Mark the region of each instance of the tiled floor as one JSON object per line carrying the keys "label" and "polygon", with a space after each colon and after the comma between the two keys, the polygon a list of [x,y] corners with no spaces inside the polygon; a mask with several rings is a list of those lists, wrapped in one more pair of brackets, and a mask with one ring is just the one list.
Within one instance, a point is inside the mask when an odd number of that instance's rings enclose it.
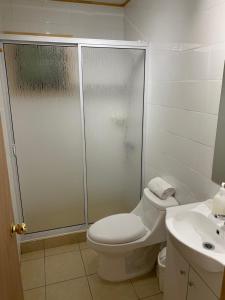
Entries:
{"label": "tiled floor", "polygon": [[154,274],[125,282],[119,283],[111,283],[101,280],[96,273],[97,263],[97,255],[92,249],[88,249],[87,243],[83,242],[78,244],[74,244],[41,250],[28,253],[22,255],[21,267],[25,300],[135,300],[139,299],[152,300],[162,300],[162,296],[159,291],[158,282]]}

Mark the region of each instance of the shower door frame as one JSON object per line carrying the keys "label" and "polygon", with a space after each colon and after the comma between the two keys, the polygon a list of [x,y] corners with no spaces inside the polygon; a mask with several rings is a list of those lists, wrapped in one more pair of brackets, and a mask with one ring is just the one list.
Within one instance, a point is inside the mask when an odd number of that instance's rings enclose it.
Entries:
{"label": "shower door frame", "polygon": [[[80,109],[81,117],[83,157],[83,177],[84,199],[84,224],[65,227],[57,229],[51,229],[33,233],[29,233],[21,237],[22,241],[25,241],[65,234],[87,229],[89,225],[88,220],[88,208],[87,185],[86,147],[85,136],[84,96],[83,91],[83,76],[82,55],[82,51],[85,47],[100,48],[133,49],[145,50],[144,72],[143,95],[142,132],[142,148],[141,171],[141,194],[145,183],[146,173],[145,165],[146,159],[146,141],[148,114],[148,107],[147,100],[149,97],[148,81],[149,73],[149,57],[150,51],[147,43],[139,41],[135,42],[131,41],[94,39],[83,39],[39,36],[5,35],[0,35],[0,49],[3,48],[3,43],[12,44],[28,44],[45,45],[68,46],[74,46],[78,47],[79,89],[80,87]],[[14,206],[15,219],[18,223],[24,221],[22,211],[22,201],[20,191],[14,141],[13,125],[9,97],[9,89],[7,84],[6,65],[5,67],[4,55],[0,55],[0,92],[2,95],[3,101],[2,105],[3,107],[2,111],[6,140],[6,149],[9,155],[8,160],[9,170],[11,174],[11,183],[12,199]]]}

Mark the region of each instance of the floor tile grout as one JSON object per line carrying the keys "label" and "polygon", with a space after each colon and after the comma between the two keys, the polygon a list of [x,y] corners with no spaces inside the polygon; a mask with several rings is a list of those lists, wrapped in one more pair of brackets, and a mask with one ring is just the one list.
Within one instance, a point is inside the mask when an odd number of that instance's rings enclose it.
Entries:
{"label": "floor tile grout", "polygon": [[[88,288],[86,291],[88,290],[91,298],[93,300],[94,296],[92,292],[91,283],[91,276],[95,276],[99,277],[96,272],[92,274],[88,274],[88,270],[86,267],[85,263],[86,261],[85,256],[82,255],[84,251],[91,248],[86,247],[83,249],[81,249],[81,242],[77,243],[73,243],[79,246],[74,249],[68,250],[53,254],[47,255],[46,254],[46,250],[51,248],[44,249],[44,256],[37,258],[28,259],[20,262],[23,263],[29,261],[41,260],[42,258],[44,261],[44,285],[25,290],[25,292],[28,291],[40,288],[44,288],[45,298],[43,299],[47,300],[47,289],[50,285],[51,286],[66,282],[73,281],[78,279],[85,278],[86,282],[87,282]],[[82,263],[82,264],[84,271],[84,275],[81,275],[77,277],[69,278],[71,279],[61,280],[56,282],[52,282],[48,284],[47,283],[46,260],[50,257],[55,256],[59,256],[68,253],[72,253],[70,252],[78,253],[76,254],[80,256]],[[162,294],[160,291],[154,294],[143,297],[139,296],[138,294],[139,294],[135,287],[134,283],[131,279],[127,281],[131,286],[132,291],[133,290],[134,294],[138,300],[146,300],[150,297],[153,297]],[[55,248],[61,247],[61,245],[57,247],[52,247],[52,249]],[[70,245],[72,244],[67,244]]]}
{"label": "floor tile grout", "polygon": [[[30,259],[23,261],[20,262],[22,263],[28,261],[33,261],[43,259],[44,261],[44,285],[33,287],[35,288],[24,290],[25,291],[33,290],[35,289],[43,287],[45,288],[45,298],[47,298],[46,291],[46,287],[52,285],[68,281],[75,280],[81,278],[86,278],[88,282],[87,276],[88,276],[83,259],[80,247],[79,248],[79,244],[77,250],[72,249],[74,250],[64,251],[56,254],[50,255],[45,256],[45,250],[47,249],[44,249],[44,256],[42,257]],[[66,253],[70,253],[73,252],[79,252],[80,255],[82,260],[82,263],[85,273],[83,276],[74,277],[67,280],[64,280],[55,282],[48,284],[47,285],[46,276],[46,258],[49,257],[61,255]],[[55,248],[59,248],[57,247],[52,247]],[[46,248],[49,249],[51,248]],[[90,290],[90,287],[89,288]]]}
{"label": "floor tile grout", "polygon": [[81,257],[83,264],[86,276],[86,278],[88,285],[90,294],[92,299],[93,299],[93,297],[90,285],[88,278],[88,276],[84,262],[84,261],[80,247],[80,243],[79,246]]}
{"label": "floor tile grout", "polygon": [[[88,280],[89,275],[88,277],[88,275],[84,275],[84,276],[75,277],[70,279],[59,281],[52,283],[48,284],[46,283],[45,285],[39,286],[29,289],[24,290],[24,291],[28,291],[36,289],[43,287],[45,287],[57,284],[64,282],[73,281],[77,279],[86,278]],[[95,274],[98,274],[96,273],[93,274],[89,276],[91,276]]]}
{"label": "floor tile grout", "polygon": [[32,288],[27,289],[23,289],[24,293],[25,292],[36,289],[45,287],[45,285],[39,285],[41,286],[37,286]]}
{"label": "floor tile grout", "polygon": [[[75,277],[70,279],[59,281],[52,283],[49,284],[45,283],[45,285],[39,286],[29,289],[24,290],[24,291],[28,291],[43,287],[45,287],[53,285],[64,282],[76,280],[76,279],[87,278],[88,281],[88,278],[93,276],[98,274],[96,273],[92,273],[94,274],[87,274],[83,276]],[[130,282],[135,292],[135,293],[139,299],[143,299],[142,300],[150,297],[158,295],[158,294],[162,294],[162,292],[160,292],[160,291],[151,295],[144,297],[139,297],[132,282],[132,280],[128,280],[127,282]]]}
{"label": "floor tile grout", "polygon": [[45,248],[44,250],[44,271],[45,285],[45,300],[47,300],[47,296],[46,285],[46,261],[45,252]]}
{"label": "floor tile grout", "polygon": [[94,299],[91,288],[88,276],[87,275],[87,280],[89,289],[91,296],[92,299]]}
{"label": "floor tile grout", "polygon": [[83,265],[84,266],[85,274],[88,275],[87,272],[86,268],[82,254],[81,250],[80,253]]}
{"label": "floor tile grout", "polygon": [[55,282],[47,284],[47,282],[45,286],[47,287],[48,286],[55,285],[53,284],[58,284],[63,282],[72,281],[78,279],[84,278],[88,276],[85,275],[83,276],[75,277],[65,280]]}
{"label": "floor tile grout", "polygon": [[161,292],[154,294],[150,296],[149,296],[142,298],[144,297],[138,298],[141,300],[149,299],[149,298],[159,295],[164,294]]}
{"label": "floor tile grout", "polygon": [[23,289],[24,292],[31,291],[36,289],[43,288],[46,286],[44,285],[42,286],[40,286],[28,289],[25,290]]}
{"label": "floor tile grout", "polygon": [[137,297],[137,299],[140,299],[133,284],[133,283],[131,279],[129,280],[134,291],[134,292]]}

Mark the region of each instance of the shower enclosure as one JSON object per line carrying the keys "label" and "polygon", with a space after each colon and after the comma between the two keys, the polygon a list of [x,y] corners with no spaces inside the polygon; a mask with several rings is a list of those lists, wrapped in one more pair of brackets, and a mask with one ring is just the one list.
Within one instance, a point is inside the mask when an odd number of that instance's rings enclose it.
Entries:
{"label": "shower enclosure", "polygon": [[19,202],[21,207],[21,219],[28,224],[29,233],[43,232],[63,228],[82,228],[95,221],[110,214],[127,212],[133,209],[140,199],[142,187],[142,168],[143,124],[146,45],[139,43],[106,42],[98,41],[69,39],[59,39],[60,41],[3,41],[6,82],[8,89],[8,109],[11,127],[11,140],[13,152]]}

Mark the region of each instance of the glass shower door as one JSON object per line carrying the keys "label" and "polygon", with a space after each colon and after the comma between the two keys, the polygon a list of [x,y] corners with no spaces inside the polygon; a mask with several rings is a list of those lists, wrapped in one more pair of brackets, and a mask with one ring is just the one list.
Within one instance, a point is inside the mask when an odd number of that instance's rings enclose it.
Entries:
{"label": "glass shower door", "polygon": [[140,199],[141,189],[142,144],[143,118],[144,72],[145,54],[145,50],[136,49],[82,47],[83,81],[86,148],[87,174],[88,212],[88,220],[91,223],[103,217],[116,213],[127,212],[133,209]]}
{"label": "glass shower door", "polygon": [[14,138],[16,149],[16,156],[24,222],[28,223],[29,233],[70,226],[84,223],[84,201],[83,178],[83,142],[82,138],[78,62],[78,51],[76,46],[21,45],[11,44],[5,44],[4,49],[7,73]]}

